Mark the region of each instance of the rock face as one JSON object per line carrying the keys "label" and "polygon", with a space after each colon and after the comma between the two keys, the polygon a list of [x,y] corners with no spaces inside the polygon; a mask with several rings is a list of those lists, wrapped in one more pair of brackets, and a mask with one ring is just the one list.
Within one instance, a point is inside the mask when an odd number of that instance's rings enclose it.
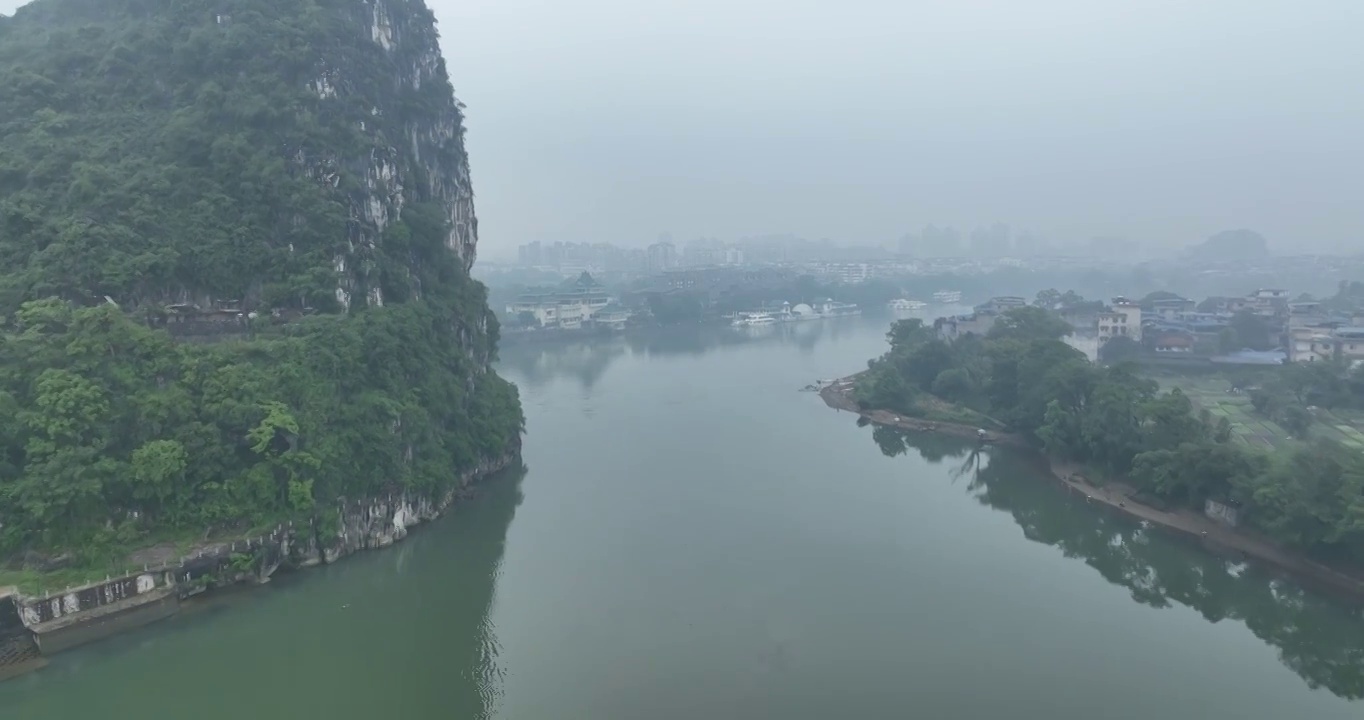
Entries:
{"label": "rock face", "polygon": [[[524,428],[516,390],[490,369],[499,331],[483,286],[470,276],[478,240],[462,114],[440,54],[435,18],[422,0],[34,0],[0,22],[0,283],[0,331],[29,333],[23,344],[0,339],[8,374],[0,393],[18,407],[52,407],[52,420],[28,423],[47,439],[39,445],[21,433],[0,434],[0,453],[21,472],[0,475],[0,553],[40,542],[54,522],[94,535],[100,526],[155,530],[163,523],[252,526],[263,517],[303,517],[345,498],[386,497],[412,488],[439,495],[463,472],[503,453]],[[66,431],[66,407],[38,395],[86,387],[79,431]],[[70,473],[54,484],[47,468],[89,463],[76,457],[105,459],[95,481]],[[152,472],[167,486],[148,494],[127,479],[150,467],[155,456],[172,463]],[[230,348],[178,346],[143,324],[182,340],[238,340]],[[399,519],[426,511],[408,502]],[[84,540],[64,526],[62,543]],[[61,382],[36,382],[60,370]]]}
{"label": "rock face", "polygon": [[[15,406],[52,408],[53,417],[28,424],[47,440],[37,444],[21,433],[0,434],[0,453],[21,472],[0,474],[0,554],[45,542],[50,524],[62,523],[62,543],[77,545],[107,528],[158,532],[159,525],[253,527],[265,518],[294,517],[296,529],[262,541],[273,549],[266,557],[233,549],[174,570],[175,584],[245,571],[244,553],[255,567],[313,563],[400,538],[410,522],[433,516],[469,478],[518,444],[525,425],[515,388],[491,370],[499,330],[483,286],[469,275],[478,239],[461,109],[441,58],[434,16],[422,0],[34,0],[0,23],[0,260],[0,330],[26,333],[24,343],[0,342],[9,372],[0,393]],[[97,480],[70,472],[55,482],[47,468],[83,465],[101,458]],[[38,395],[87,388],[78,402],[47,402]],[[226,347],[174,344],[167,338],[239,341]],[[109,588],[108,603],[123,602],[136,584]],[[69,430],[63,412],[83,407],[80,431]],[[159,491],[147,494],[136,481],[150,472],[158,478]],[[78,613],[92,598],[74,598]]]}
{"label": "rock face", "polygon": [[[8,91],[0,110],[0,210],[0,235],[27,239],[0,253],[23,278],[14,291],[59,294],[80,302],[109,299],[124,307],[231,306],[245,311],[312,310],[331,312],[421,297],[431,257],[407,237],[435,231],[467,272],[476,258],[477,230],[462,114],[439,49],[435,18],[422,0],[34,0],[8,18],[0,16],[0,77]],[[56,156],[48,150],[59,135],[66,150]],[[418,205],[425,206],[420,222],[408,215]]]}
{"label": "rock face", "polygon": [[317,78],[308,84],[318,98],[320,112],[344,116],[367,141],[367,152],[341,156],[328,152],[311,155],[301,149],[293,159],[307,168],[308,176],[341,187],[339,172],[357,179],[345,192],[351,221],[347,249],[333,257],[341,281],[336,298],[344,308],[353,305],[357,290],[364,289],[368,304],[383,305],[383,288],[371,278],[374,251],[388,228],[401,218],[406,202],[424,200],[440,203],[448,226],[446,246],[460,258],[467,272],[476,258],[477,228],[468,160],[465,148],[462,106],[457,102],[440,53],[434,18],[422,0],[354,0],[351,25],[356,46],[369,45],[356,55],[370,67],[388,67],[387,83],[357,82],[352,60],[343,55],[319,61]]}
{"label": "rock face", "polygon": [[388,497],[363,499],[355,502],[343,502],[337,510],[339,530],[330,542],[323,540],[322,559],[329,563],[360,550],[386,547],[406,537],[410,528],[438,517],[477,481],[513,464],[519,453],[519,448],[514,448],[502,457],[488,460],[461,475],[457,486],[434,498],[404,493]]}
{"label": "rock face", "polygon": [[[518,464],[519,443],[503,454],[461,474],[455,487],[434,498],[409,493],[338,503],[332,523],[322,513],[314,523],[281,525],[266,535],[203,548],[187,557],[135,573],[31,598],[0,593],[0,678],[6,665],[29,661],[37,652],[31,638],[72,634],[77,638],[69,642],[43,641],[43,652],[57,651],[100,638],[124,628],[89,634],[81,626],[144,612],[144,606],[190,597],[214,589],[242,583],[265,583],[279,569],[300,569],[337,561],[362,550],[384,548],[407,537],[412,527],[437,518],[477,483]],[[170,607],[153,620],[174,612],[178,604],[172,602]],[[140,622],[128,623],[126,630],[144,623]]]}

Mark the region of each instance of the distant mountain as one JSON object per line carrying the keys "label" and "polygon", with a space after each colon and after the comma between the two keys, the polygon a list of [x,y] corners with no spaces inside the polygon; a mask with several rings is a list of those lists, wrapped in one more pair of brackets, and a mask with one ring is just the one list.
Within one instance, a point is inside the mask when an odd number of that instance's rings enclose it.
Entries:
{"label": "distant mountain", "polygon": [[1191,246],[1188,250],[1188,255],[1194,258],[1204,260],[1227,260],[1257,258],[1262,258],[1269,255],[1268,241],[1257,232],[1247,229],[1225,230],[1211,236],[1201,243]]}

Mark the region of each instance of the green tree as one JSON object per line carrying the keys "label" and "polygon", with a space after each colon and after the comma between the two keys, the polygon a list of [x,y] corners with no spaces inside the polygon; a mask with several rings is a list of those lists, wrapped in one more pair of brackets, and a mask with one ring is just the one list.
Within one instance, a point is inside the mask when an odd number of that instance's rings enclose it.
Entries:
{"label": "green tree", "polygon": [[1140,409],[1143,432],[1142,444],[1144,448],[1155,449],[1173,448],[1186,443],[1203,444],[1209,439],[1209,427],[1194,415],[1191,400],[1176,388],[1144,403]]}
{"label": "green tree", "polygon": [[1070,325],[1043,308],[1030,306],[1011,309],[1001,314],[988,334],[989,339],[1052,340],[1057,340],[1071,333],[1073,329]]}
{"label": "green tree", "polygon": [[1220,353],[1227,354],[1235,352],[1243,348],[1244,346],[1235,329],[1228,327],[1224,327],[1219,330],[1218,335],[1218,350]]}
{"label": "green tree", "polygon": [[970,375],[965,369],[958,367],[952,367],[944,370],[937,375],[932,384],[932,390],[933,394],[949,401],[959,403],[968,401],[975,394],[975,387]]}
{"label": "green tree", "polygon": [[183,482],[188,464],[188,458],[183,444],[175,440],[162,439],[148,441],[133,451],[131,459],[132,474],[137,484],[131,494],[139,500],[152,501],[158,504],[163,503],[174,495],[179,484]]}
{"label": "green tree", "polygon": [[1214,429],[1214,441],[1220,444],[1230,442],[1233,429],[1229,419],[1224,416],[1219,418]]}
{"label": "green tree", "polygon": [[1140,343],[1127,336],[1118,336],[1111,338],[1100,347],[1098,353],[1099,358],[1103,363],[1112,364],[1134,361],[1141,357],[1144,352]]}
{"label": "green tree", "polygon": [[923,391],[929,391],[940,374],[954,367],[956,360],[951,349],[943,340],[934,339],[918,345],[909,350],[903,355],[899,365],[903,373]]}
{"label": "green tree", "polygon": [[911,318],[898,321],[892,324],[891,329],[887,335],[887,340],[893,350],[907,350],[913,347],[927,342],[935,338],[932,328],[926,327],[921,319]]}
{"label": "green tree", "polygon": [[1038,292],[1033,303],[1034,306],[1049,310],[1054,310],[1059,309],[1062,295],[1058,290],[1053,288],[1044,290]]}
{"label": "green tree", "polygon": [[1277,417],[1278,423],[1286,430],[1298,438],[1306,438],[1314,419],[1311,413],[1300,404],[1294,403],[1285,407]]}

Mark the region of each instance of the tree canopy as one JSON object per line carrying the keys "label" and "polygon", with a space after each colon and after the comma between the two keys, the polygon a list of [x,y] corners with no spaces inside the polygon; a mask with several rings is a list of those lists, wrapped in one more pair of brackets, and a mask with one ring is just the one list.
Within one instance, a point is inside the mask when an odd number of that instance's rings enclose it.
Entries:
{"label": "tree canopy", "polygon": [[[467,181],[459,110],[436,50],[433,19],[422,4],[397,0],[411,15],[392,18],[406,38],[389,49],[372,40],[367,10],[335,0],[38,0],[0,23],[0,205],[0,426],[0,556],[27,549],[73,551],[94,565],[129,545],[168,532],[239,528],[277,519],[309,517],[337,501],[399,490],[438,493],[480,460],[514,449],[523,424],[515,389],[489,370],[499,333],[485,294],[449,243],[457,217],[447,190]],[[227,298],[258,312],[245,341],[182,345],[149,324],[173,302],[205,304]],[[415,158],[416,128],[445,128],[435,157]],[[419,89],[403,80],[433,53],[437,67]],[[283,325],[267,323],[273,309],[313,313]],[[377,184],[365,174],[381,160],[396,171]],[[358,212],[374,201],[386,222],[367,224]]]}
{"label": "tree canopy", "polygon": [[[1285,543],[1317,553],[1364,560],[1364,457],[1334,442],[1314,441],[1271,453],[1235,443],[1229,422],[1195,414],[1190,399],[1177,389],[1160,393],[1155,382],[1137,375],[1131,365],[1097,366],[1060,339],[1058,322],[1039,306],[1007,311],[985,339],[969,338],[948,344],[916,320],[899,321],[889,331],[890,350],[872,363],[857,385],[855,397],[864,408],[881,408],[912,415],[929,394],[967,406],[1034,440],[1048,454],[1083,464],[1106,476],[1126,479],[1153,501],[1199,508],[1209,499],[1240,505],[1247,521]],[[1284,403],[1276,418],[1302,436],[1312,417],[1302,408],[1308,398],[1344,403],[1356,375],[1342,375],[1338,368],[1285,368],[1257,406]]]}

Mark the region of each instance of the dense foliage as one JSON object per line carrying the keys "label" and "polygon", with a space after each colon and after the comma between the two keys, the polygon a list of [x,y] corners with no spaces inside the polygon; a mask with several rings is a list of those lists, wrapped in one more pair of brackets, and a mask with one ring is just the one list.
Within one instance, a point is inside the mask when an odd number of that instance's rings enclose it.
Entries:
{"label": "dense foliage", "polygon": [[1095,313],[1102,312],[1106,307],[1105,302],[1098,300],[1087,300],[1073,290],[1068,290],[1063,293],[1053,288],[1040,291],[1036,294],[1033,304],[1044,309],[1074,313]]}
{"label": "dense foliage", "polygon": [[[368,37],[366,6],[344,0],[38,0],[0,23],[0,181],[0,305],[11,309],[27,298],[57,296],[80,302],[109,295],[125,307],[151,300],[245,299],[270,307],[294,306],[336,310],[337,256],[351,253],[358,236],[349,203],[366,192],[365,164],[409,142],[406,123],[416,115],[458,112],[449,82],[424,84],[420,91],[394,90],[393,74],[416,58],[391,57]],[[365,261],[365,282],[401,285],[405,278],[380,256]],[[410,177],[403,191],[409,201],[430,200],[430,178]],[[350,91],[325,97],[315,89],[320,78],[328,78]],[[422,4],[391,0],[392,5],[427,12]]]}
{"label": "dense foliage", "polygon": [[522,425],[514,387],[489,372],[481,372],[447,329],[447,314],[427,302],[397,305],[347,318],[318,316],[288,329],[288,333],[244,343],[177,344],[164,333],[136,323],[111,304],[78,309],[58,299],[27,302],[0,336],[0,463],[0,549],[32,546],[76,549],[93,560],[154,530],[224,528],[276,518],[305,516],[332,500],[398,490],[433,492],[452,485],[458,470],[509,449]]}
{"label": "dense foliage", "polygon": [[[1009,310],[984,338],[969,336],[949,345],[918,320],[899,321],[889,331],[890,351],[874,361],[857,385],[857,400],[864,406],[908,412],[923,395],[931,393],[977,409],[1036,440],[1049,454],[1086,465],[1109,477],[1126,478],[1153,501],[1199,508],[1209,499],[1240,504],[1243,518],[1282,541],[1304,549],[1364,560],[1364,456],[1335,442],[1320,441],[1269,454],[1232,442],[1229,422],[1195,415],[1191,401],[1177,389],[1161,394],[1153,381],[1139,376],[1131,365],[1097,366],[1059,339],[1067,332],[1063,322],[1037,307]],[[1291,381],[1283,392],[1329,394],[1334,370],[1285,368]]]}
{"label": "dense foliage", "polygon": [[[229,529],[319,512],[334,500],[408,489],[431,493],[452,485],[460,471],[514,447],[523,425],[515,389],[488,369],[499,333],[482,286],[468,277],[467,264],[447,247],[450,214],[422,168],[446,167],[445,159],[395,157],[394,164],[408,171],[405,188],[366,188],[363,170],[378,155],[410,152],[404,129],[460,117],[448,81],[395,92],[412,47],[385,52],[370,36],[364,4],[335,0],[40,0],[0,24],[0,263],[0,407],[0,555],[23,549],[72,550],[92,565],[151,535]],[[230,297],[259,312],[248,341],[182,345],[148,323],[176,300],[205,304]],[[373,242],[358,243],[356,198],[401,192],[402,211]],[[393,0],[389,5],[416,13],[393,21],[431,28],[431,16],[420,2]],[[321,76],[343,84],[345,92],[328,95],[311,86]],[[293,318],[306,308],[312,314],[293,323],[267,324],[272,310]],[[357,299],[347,313],[337,299],[342,285]],[[373,286],[383,290],[383,307],[364,302]]]}

